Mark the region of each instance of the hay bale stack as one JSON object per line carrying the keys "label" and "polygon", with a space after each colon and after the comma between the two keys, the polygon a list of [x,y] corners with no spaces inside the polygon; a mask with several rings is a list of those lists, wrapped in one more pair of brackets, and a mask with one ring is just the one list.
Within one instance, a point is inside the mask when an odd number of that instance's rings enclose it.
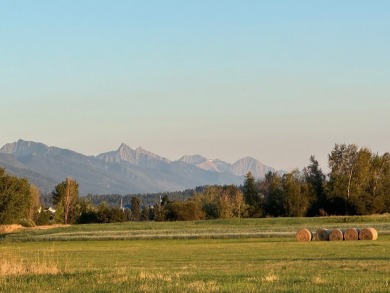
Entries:
{"label": "hay bale stack", "polygon": [[313,239],[313,235],[311,231],[307,229],[301,229],[296,233],[296,237],[297,241],[311,241]]}
{"label": "hay bale stack", "polygon": [[344,240],[359,240],[359,237],[360,229],[354,228],[348,228],[344,233]]}
{"label": "hay bale stack", "polygon": [[334,229],[330,231],[329,238],[330,241],[342,241],[344,238],[344,234],[343,230],[339,229]]}
{"label": "hay bale stack", "polygon": [[378,238],[378,234],[376,230],[377,229],[371,228],[365,228],[361,230],[359,234],[359,239],[362,240],[376,240]]}
{"label": "hay bale stack", "polygon": [[316,231],[316,240],[319,241],[328,241],[329,239],[330,230],[329,229],[321,228]]}

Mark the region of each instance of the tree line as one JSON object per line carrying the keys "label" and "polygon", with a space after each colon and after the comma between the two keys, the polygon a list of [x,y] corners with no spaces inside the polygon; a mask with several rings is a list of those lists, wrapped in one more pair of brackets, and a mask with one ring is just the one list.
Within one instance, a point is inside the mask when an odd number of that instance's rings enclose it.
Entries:
{"label": "tree line", "polygon": [[382,155],[375,153],[366,148],[360,148],[353,144],[337,144],[328,156],[329,174],[324,174],[314,156],[310,157],[310,164],[302,172],[295,170],[281,176],[276,173],[269,172],[263,180],[255,181],[249,173],[245,178],[244,192],[250,206],[250,216],[288,216],[292,217],[301,216],[346,215],[363,215],[390,212],[390,156],[388,152]]}
{"label": "tree line", "polygon": [[[58,184],[50,195],[43,196],[41,200],[38,188],[30,184],[27,180],[8,175],[4,169],[0,169],[0,224],[18,223],[27,226],[55,223],[73,224],[123,222],[128,221],[172,221],[259,217],[290,217],[340,215],[360,215],[390,212],[390,153],[380,155],[365,148],[360,148],[353,144],[337,144],[328,156],[329,174],[324,174],[314,156],[310,157],[310,164],[301,171],[295,170],[282,175],[276,172],[268,172],[263,179],[255,179],[250,172],[246,175],[242,186],[205,186],[181,192],[152,194],[133,196],[108,195],[104,196],[92,195],[79,198],[78,183],[70,177]],[[44,207],[41,202],[49,202],[54,205],[55,213]]]}

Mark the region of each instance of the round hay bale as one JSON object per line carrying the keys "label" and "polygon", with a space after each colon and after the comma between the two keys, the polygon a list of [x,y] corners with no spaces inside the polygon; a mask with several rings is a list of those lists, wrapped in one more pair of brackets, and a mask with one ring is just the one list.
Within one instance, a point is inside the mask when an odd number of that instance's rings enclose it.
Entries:
{"label": "round hay bale", "polygon": [[313,235],[311,231],[307,229],[301,229],[296,233],[296,237],[297,241],[311,241],[313,239]]}
{"label": "round hay bale", "polygon": [[371,228],[365,228],[361,230],[359,234],[359,239],[362,240],[376,240],[378,238],[378,234],[376,230],[377,229]]}
{"label": "round hay bale", "polygon": [[344,240],[359,240],[359,237],[360,229],[354,228],[348,228],[344,233]]}
{"label": "round hay bale", "polygon": [[329,238],[330,241],[342,241],[344,238],[344,234],[342,230],[340,229],[334,229],[330,231]]}
{"label": "round hay bale", "polygon": [[330,230],[329,229],[321,228],[316,231],[316,240],[319,241],[328,241],[329,239]]}

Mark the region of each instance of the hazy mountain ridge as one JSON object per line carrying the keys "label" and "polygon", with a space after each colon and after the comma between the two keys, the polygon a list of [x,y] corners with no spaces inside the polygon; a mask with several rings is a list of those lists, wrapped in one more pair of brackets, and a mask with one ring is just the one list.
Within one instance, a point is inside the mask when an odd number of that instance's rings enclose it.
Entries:
{"label": "hazy mountain ridge", "polygon": [[203,185],[220,184],[242,184],[246,173],[250,171],[257,177],[263,177],[266,170],[275,170],[264,165],[252,158],[245,158],[232,164],[227,163],[220,160],[211,160],[199,155],[182,157],[176,161],[171,161],[141,148],[133,149],[122,143],[117,150],[104,153],[94,156],[87,156],[71,150],[48,146],[43,143],[20,140],[4,145],[0,150],[0,167],[4,168],[10,173],[22,177],[28,178],[30,182],[38,186],[42,192],[51,192],[58,183],[63,181],[68,176],[74,177],[80,185],[80,194],[107,194],[116,193],[121,194],[176,191]]}
{"label": "hazy mountain ridge", "polygon": [[239,176],[244,176],[250,171],[256,178],[260,178],[264,177],[266,173],[270,171],[275,172],[275,169],[271,167],[265,165],[253,158],[249,157],[244,158],[237,161],[232,164],[219,160],[220,159],[211,160],[199,155],[189,156],[188,155],[180,158],[179,161],[187,162],[194,165],[202,169],[215,171],[216,172],[227,172]]}

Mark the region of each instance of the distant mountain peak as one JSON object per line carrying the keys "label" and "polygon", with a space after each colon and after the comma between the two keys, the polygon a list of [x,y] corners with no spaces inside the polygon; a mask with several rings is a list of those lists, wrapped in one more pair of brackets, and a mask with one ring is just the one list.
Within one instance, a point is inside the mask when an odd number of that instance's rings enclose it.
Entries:
{"label": "distant mountain peak", "polygon": [[131,148],[129,146],[124,143],[121,143],[118,149],[119,150],[125,148]]}
{"label": "distant mountain peak", "polygon": [[264,177],[266,173],[270,171],[274,172],[276,170],[275,169],[265,165],[259,162],[259,161],[252,157],[248,156],[238,160],[232,165],[231,172],[236,175],[243,176],[245,176],[248,172],[252,173],[254,177],[259,178],[260,178]]}
{"label": "distant mountain peak", "polygon": [[152,161],[158,162],[159,161],[165,163],[171,163],[168,159],[161,157],[144,149],[141,147],[137,147],[135,150],[130,147],[124,143],[122,143],[117,150],[118,151],[113,151],[101,154],[97,156],[99,158],[109,162],[115,162],[125,161],[132,164],[137,165],[143,165],[147,162],[149,163]]}
{"label": "distant mountain peak", "polygon": [[208,159],[204,157],[198,154],[199,155],[185,155],[181,157],[178,161],[190,164],[195,165],[199,164],[207,160]]}
{"label": "distant mountain peak", "polygon": [[49,148],[46,144],[31,141],[27,141],[20,139],[17,141],[12,143],[8,143],[5,145],[0,149],[0,153],[11,154],[20,154],[25,152],[26,151],[33,153],[36,152],[40,152],[45,151]]}

